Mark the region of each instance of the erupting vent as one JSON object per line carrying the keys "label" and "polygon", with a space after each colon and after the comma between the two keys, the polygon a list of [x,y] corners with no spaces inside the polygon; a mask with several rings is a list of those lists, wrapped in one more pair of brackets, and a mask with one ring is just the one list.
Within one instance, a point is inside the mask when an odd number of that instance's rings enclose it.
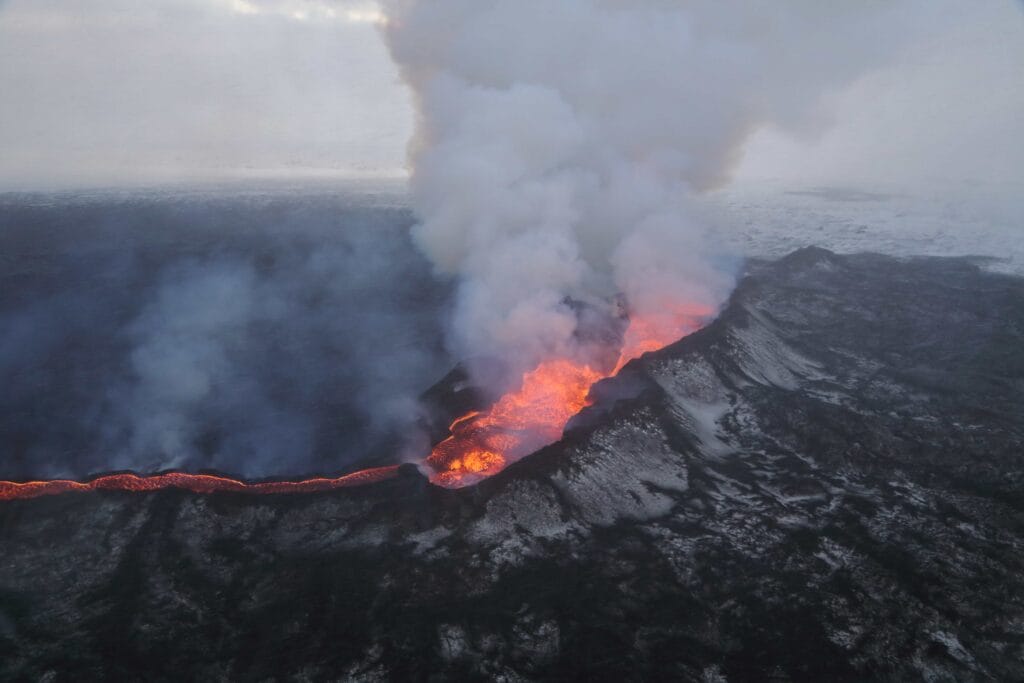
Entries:
{"label": "erupting vent", "polygon": [[[432,483],[449,488],[471,485],[502,470],[507,465],[561,438],[565,426],[572,417],[589,404],[589,390],[598,381],[616,373],[629,361],[649,351],[656,350],[698,329],[713,311],[701,306],[680,307],[652,316],[635,316],[631,318],[617,364],[611,372],[601,372],[585,364],[566,359],[550,359],[524,375],[520,388],[503,396],[489,410],[469,413],[455,420],[450,427],[451,435],[435,447],[425,461]],[[175,488],[203,494],[223,491],[258,494],[319,492],[381,481],[396,476],[398,465],[363,470],[337,478],[315,478],[297,481],[277,481],[250,483],[216,475],[176,473],[144,476],[129,473],[106,475],[90,481],[55,480],[20,482],[0,481],[0,500],[24,499],[67,492],[104,490],[147,491]]]}
{"label": "erupting vent", "polygon": [[598,381],[615,374],[629,361],[647,352],[659,349],[699,328],[712,311],[700,306],[681,307],[652,316],[632,316],[624,337],[624,344],[614,369],[610,373],[597,371],[588,365],[566,359],[548,360],[524,375],[521,388],[505,395],[488,411],[470,413],[455,420],[450,427],[451,436],[436,446],[426,461],[432,471],[431,482],[442,486],[454,488],[472,484],[503,469],[507,464],[558,440],[570,418],[588,405],[590,388]]}
{"label": "erupting vent", "polygon": [[436,484],[451,487],[463,486],[500,471],[506,464],[557,440],[569,419],[586,406],[590,387],[604,376],[588,366],[561,359],[544,362],[524,376],[521,388],[505,395],[488,411],[470,413],[456,420],[450,427],[451,436],[436,446],[426,461],[434,472],[430,479]]}

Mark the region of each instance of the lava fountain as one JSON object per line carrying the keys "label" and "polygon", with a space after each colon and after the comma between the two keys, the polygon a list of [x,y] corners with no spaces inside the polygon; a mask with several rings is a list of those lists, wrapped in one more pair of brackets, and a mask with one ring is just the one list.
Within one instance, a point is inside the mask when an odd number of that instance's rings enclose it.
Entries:
{"label": "lava fountain", "polygon": [[[432,483],[447,488],[457,488],[471,485],[502,470],[509,464],[561,438],[567,422],[588,404],[590,389],[597,381],[616,374],[625,364],[647,352],[659,349],[700,328],[713,311],[700,305],[680,305],[653,315],[632,316],[625,332],[618,360],[613,369],[603,372],[584,363],[565,358],[548,359],[524,375],[520,387],[505,394],[487,410],[471,412],[455,420],[450,427],[450,436],[435,446],[424,462]],[[174,472],[147,476],[130,473],[110,474],[86,481],[60,479],[20,482],[0,481],[0,501],[25,499],[76,491],[128,491],[133,492],[179,489],[201,494],[228,492],[256,494],[313,493],[379,482],[397,476],[398,465],[361,470],[338,478],[313,478],[295,481],[271,481],[252,483],[215,475]]]}

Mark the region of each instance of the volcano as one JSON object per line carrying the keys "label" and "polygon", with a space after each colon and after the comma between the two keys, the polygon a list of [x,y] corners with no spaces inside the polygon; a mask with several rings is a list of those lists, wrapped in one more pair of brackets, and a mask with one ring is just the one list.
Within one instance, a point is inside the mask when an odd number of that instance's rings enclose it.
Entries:
{"label": "volcano", "polygon": [[[367,485],[256,497],[229,488],[215,492],[101,490],[0,503],[0,679],[56,680],[61,671],[76,671],[76,679],[298,679],[711,680],[1024,679],[1024,479],[1024,280],[985,272],[974,260],[843,255],[808,247],[775,262],[753,262],[717,320],[676,342],[623,364],[616,376],[598,379],[553,442],[468,487],[444,488],[414,467],[402,467]],[[486,434],[485,418],[505,409],[473,415],[471,401],[451,395],[464,418],[450,430]]]}

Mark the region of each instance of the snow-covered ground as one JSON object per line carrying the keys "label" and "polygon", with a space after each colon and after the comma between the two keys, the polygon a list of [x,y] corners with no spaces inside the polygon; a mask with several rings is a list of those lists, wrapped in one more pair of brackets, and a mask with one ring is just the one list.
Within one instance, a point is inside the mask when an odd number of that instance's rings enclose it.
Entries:
{"label": "snow-covered ground", "polygon": [[768,182],[733,187],[713,193],[708,199],[726,243],[750,256],[777,257],[803,246],[816,245],[840,252],[874,251],[893,255],[982,256],[993,259],[985,264],[990,270],[1024,275],[1024,185],[935,185],[926,191],[887,187],[804,187]]}

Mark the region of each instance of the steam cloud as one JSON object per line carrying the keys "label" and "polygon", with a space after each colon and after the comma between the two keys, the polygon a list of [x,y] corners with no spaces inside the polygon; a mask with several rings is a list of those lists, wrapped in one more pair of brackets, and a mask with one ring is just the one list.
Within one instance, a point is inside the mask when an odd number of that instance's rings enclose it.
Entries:
{"label": "steam cloud", "polygon": [[414,230],[415,240],[439,271],[460,279],[451,344],[458,357],[497,353],[521,371],[545,357],[575,353],[576,316],[565,297],[592,302],[622,292],[633,312],[670,325],[672,307],[680,302],[717,308],[732,286],[732,275],[716,264],[714,237],[701,215],[698,193],[726,182],[748,136],[761,126],[770,125],[810,133],[828,123],[822,95],[863,73],[890,53],[900,32],[902,7],[896,4],[764,0],[735,4],[709,0],[515,0],[383,0],[386,40],[419,105],[418,132],[410,147],[413,205],[421,221]]}
{"label": "steam cloud", "polygon": [[215,469],[250,478],[342,472],[375,457],[392,458],[415,428],[417,395],[451,367],[441,347],[441,324],[449,293],[407,238],[412,219],[405,209],[383,206],[331,190],[331,194],[283,195],[281,189],[242,197],[131,194],[65,195],[40,201],[0,197],[0,382],[0,479],[79,477],[110,470]]}

